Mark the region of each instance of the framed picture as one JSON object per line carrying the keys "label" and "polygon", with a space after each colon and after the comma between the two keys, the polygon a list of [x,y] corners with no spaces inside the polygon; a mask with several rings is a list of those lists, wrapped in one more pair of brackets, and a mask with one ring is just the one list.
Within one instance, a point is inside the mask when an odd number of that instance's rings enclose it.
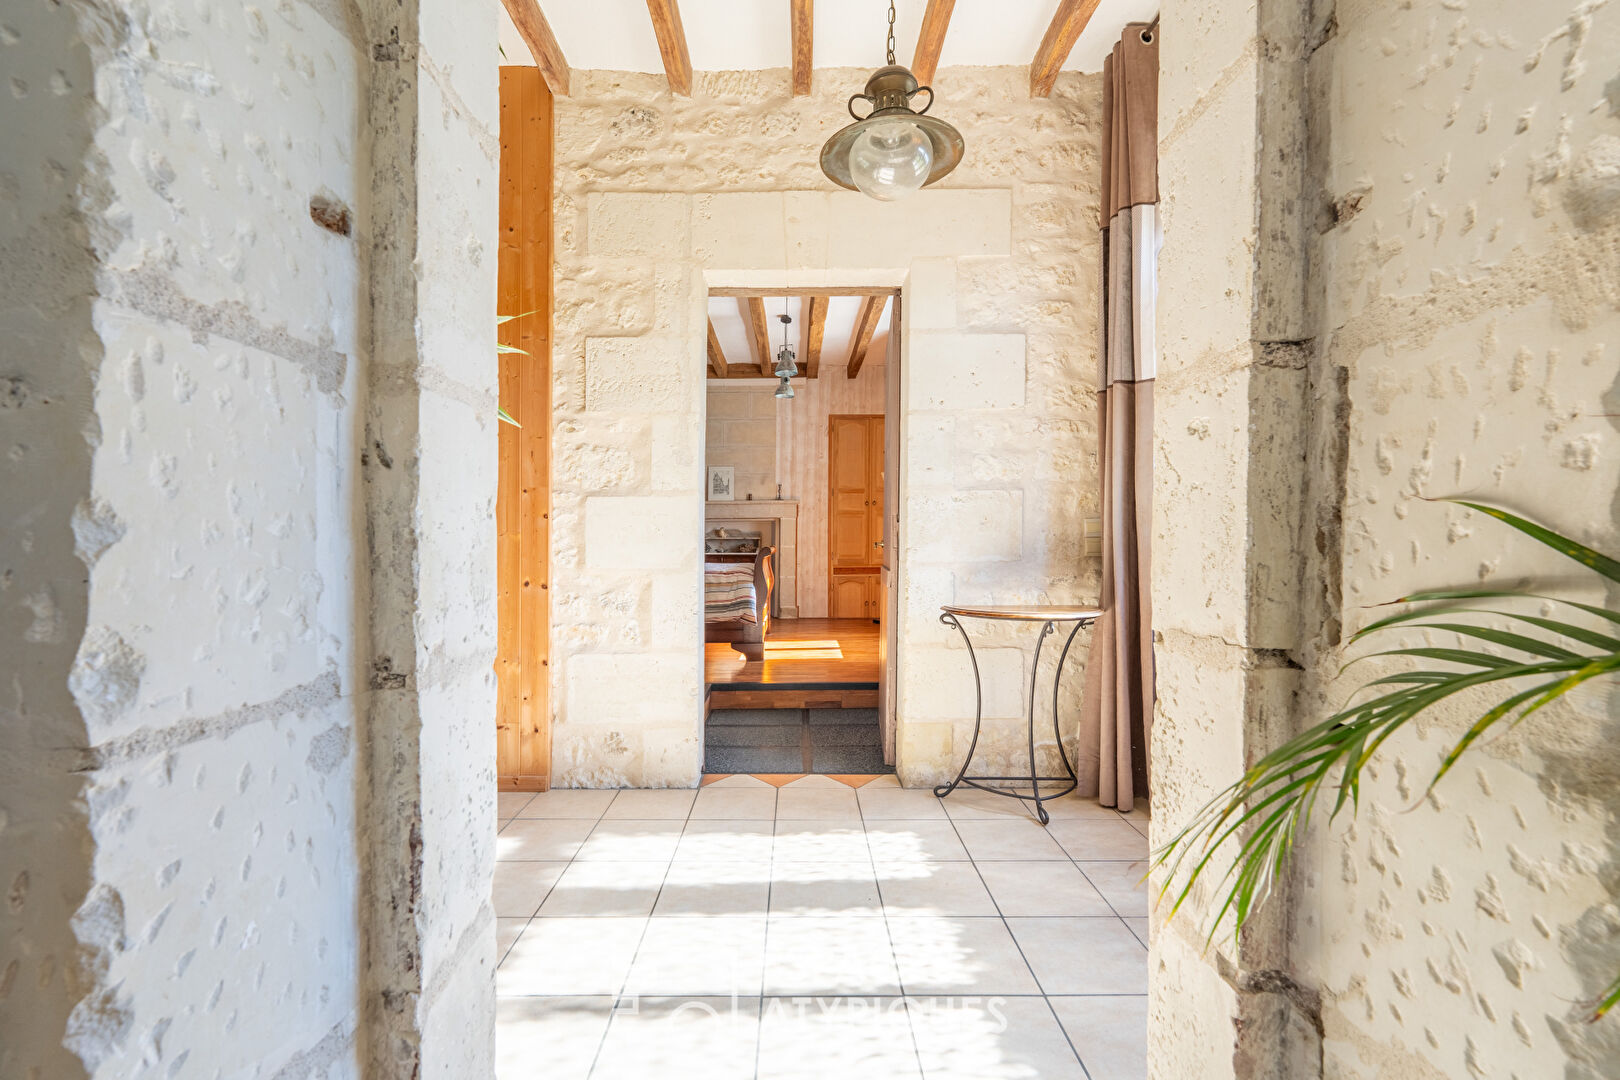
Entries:
{"label": "framed picture", "polygon": [[734,467],[726,466],[709,466],[708,471],[707,498],[711,501],[734,501]]}

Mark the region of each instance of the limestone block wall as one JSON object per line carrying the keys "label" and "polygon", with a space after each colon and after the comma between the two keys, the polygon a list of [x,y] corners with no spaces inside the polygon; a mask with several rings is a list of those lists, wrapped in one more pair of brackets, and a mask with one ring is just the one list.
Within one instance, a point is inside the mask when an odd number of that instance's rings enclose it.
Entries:
{"label": "limestone block wall", "polygon": [[[1345,630],[1355,630],[1376,614],[1363,608],[1434,584],[1509,586],[1530,578],[1569,577],[1570,564],[1478,514],[1421,500],[1460,492],[1502,501],[1610,553],[1620,549],[1620,448],[1615,395],[1620,394],[1620,10],[1600,5],[1488,3],[1455,13],[1436,3],[1394,12],[1339,5],[1337,31],[1312,61],[1333,71],[1323,102],[1333,120],[1322,180],[1337,212],[1323,244],[1325,357],[1345,370],[1350,410],[1343,497]],[[1620,693],[1612,683],[1534,718],[1469,758],[1426,799],[1423,791],[1444,750],[1481,709],[1453,708],[1388,746],[1357,825],[1319,831],[1302,909],[1301,962],[1323,989],[1325,1074],[1348,1078],[1430,1070],[1441,1075],[1601,1076],[1620,1063],[1620,1026],[1584,1024],[1581,1010],[1620,969],[1620,839],[1614,811]],[[1559,589],[1601,603],[1602,590],[1589,575]],[[1330,703],[1349,688],[1335,682]]]}
{"label": "limestone block wall", "polygon": [[[301,1067],[354,1076],[358,1005],[356,789],[357,559],[354,538],[365,260],[367,157],[356,137],[366,107],[357,29],[331,5],[256,8],[85,4],[16,6],[5,14],[4,58],[15,106],[5,111],[7,318],[31,320],[34,334],[8,346],[8,496],[6,622],[2,876],[11,897],[0,944],[5,1020],[0,1075],[115,1077]],[[348,227],[334,232],[311,219],[312,199]]]}
{"label": "limestone block wall", "polygon": [[[906,783],[933,782],[964,747],[973,702],[965,655],[937,621],[938,605],[954,600],[1067,601],[1095,594],[1080,555],[1080,519],[1096,507],[1094,394],[1098,79],[1064,75],[1051,99],[1030,100],[1025,69],[952,69],[941,74],[939,107],[966,135],[969,157],[947,181],[907,202],[885,205],[836,189],[819,174],[818,148],[845,120],[844,102],[866,72],[817,71],[815,94],[792,99],[786,72],[698,74],[691,99],[670,97],[662,78],[618,72],[575,72],[571,96],[557,99],[557,281],[553,514],[554,783],[564,786],[694,786],[701,767],[700,548],[706,292],[710,285],[899,285],[904,288],[903,469],[899,767]],[[1005,635],[980,654],[989,681],[990,756],[1012,753],[1024,641]]]}
{"label": "limestone block wall", "polygon": [[[1160,633],[1154,834],[1160,842],[1256,754],[1334,711],[1375,667],[1340,676],[1348,635],[1378,614],[1368,607],[1422,587],[1563,578],[1560,590],[1596,602],[1602,590],[1568,575],[1568,564],[1493,522],[1425,498],[1463,493],[1517,507],[1607,551],[1620,546],[1615,424],[1620,316],[1620,107],[1615,104],[1620,17],[1602,5],[1301,5],[1173,0],[1163,10],[1160,140],[1164,211],[1154,585]],[[1152,1076],[1603,1076],[1620,1056],[1613,1022],[1585,1025],[1582,1010],[1620,966],[1615,928],[1614,719],[1620,708],[1612,688],[1583,694],[1474,752],[1429,796],[1426,782],[1483,698],[1440,710],[1385,746],[1362,788],[1359,820],[1316,824],[1266,912],[1242,941],[1202,952],[1206,895],[1184,917],[1154,927],[1150,1056]]]}
{"label": "limestone block wall", "polygon": [[12,5],[0,19],[0,57],[14,104],[0,116],[0,303],[7,529],[0,531],[0,881],[0,1075],[11,1077],[483,1075],[491,1061],[493,933],[487,894],[493,842],[494,327],[495,137],[494,11],[475,18],[447,0],[363,5],[297,1],[275,5],[102,3]]}
{"label": "limestone block wall", "polygon": [[706,394],[706,415],[705,462],[707,466],[729,466],[734,468],[734,495],[737,500],[775,498],[777,481],[777,403],[771,388],[765,384],[733,386],[711,381]]}

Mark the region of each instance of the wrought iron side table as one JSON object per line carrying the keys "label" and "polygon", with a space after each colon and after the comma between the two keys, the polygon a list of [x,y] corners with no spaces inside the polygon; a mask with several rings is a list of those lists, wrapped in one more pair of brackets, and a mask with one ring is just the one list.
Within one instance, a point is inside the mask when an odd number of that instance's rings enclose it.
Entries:
{"label": "wrought iron side table", "polygon": [[[947,605],[942,608],[941,622],[956,629],[961,634],[973,667],[976,694],[975,723],[972,740],[960,771],[953,781],[934,787],[935,797],[944,798],[962,784],[1007,797],[1034,802],[1036,814],[1042,825],[1048,824],[1050,816],[1041,803],[1071,793],[1078,785],[1077,776],[1066,752],[1058,725],[1058,707],[1064,661],[1078,631],[1093,624],[1103,613],[1097,607],[1074,605],[1042,606],[969,606]],[[983,695],[980,673],[971,641],[961,622],[962,618],[1040,623],[1041,627],[1031,667],[1028,719],[1030,769],[1028,776],[967,776],[981,731]],[[1075,623],[1066,639],[1054,677],[1052,713],[1053,731],[1066,776],[1039,777],[1035,748],[1036,713],[1035,700],[1041,650],[1045,637],[1054,633],[1054,625],[1063,622]],[[980,782],[1018,781],[1031,787],[1029,795]],[[1042,782],[1068,785],[1050,794],[1041,794]]]}

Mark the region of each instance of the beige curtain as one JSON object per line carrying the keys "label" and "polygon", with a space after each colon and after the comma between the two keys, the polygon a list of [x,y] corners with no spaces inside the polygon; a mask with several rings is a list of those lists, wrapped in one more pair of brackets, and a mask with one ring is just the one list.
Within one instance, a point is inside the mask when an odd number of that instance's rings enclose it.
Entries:
{"label": "beige curtain", "polygon": [[1159,241],[1156,143],[1158,24],[1131,24],[1105,63],[1101,217],[1103,265],[1100,322],[1099,406],[1102,538],[1101,618],[1094,627],[1084,689],[1077,760],[1081,793],[1095,793],[1102,804],[1128,811],[1147,791],[1154,676],[1150,583],[1153,391],[1155,373],[1156,261]]}

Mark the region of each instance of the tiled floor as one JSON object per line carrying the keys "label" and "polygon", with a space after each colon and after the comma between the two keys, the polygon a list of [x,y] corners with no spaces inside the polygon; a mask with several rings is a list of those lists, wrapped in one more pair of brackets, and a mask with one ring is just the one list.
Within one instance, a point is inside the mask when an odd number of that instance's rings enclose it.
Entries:
{"label": "tiled floor", "polygon": [[1078,798],[1050,804],[1054,822],[1045,830],[1012,801],[962,789],[944,801],[881,776],[858,788],[824,776],[809,776],[777,788],[752,777],[731,776],[696,791],[556,791],[535,796],[503,794],[494,896],[499,932],[497,1056],[499,1080],[642,1077],[969,1080],[1136,1080],[1145,1076],[1146,988],[1145,811],[1123,816]]}

